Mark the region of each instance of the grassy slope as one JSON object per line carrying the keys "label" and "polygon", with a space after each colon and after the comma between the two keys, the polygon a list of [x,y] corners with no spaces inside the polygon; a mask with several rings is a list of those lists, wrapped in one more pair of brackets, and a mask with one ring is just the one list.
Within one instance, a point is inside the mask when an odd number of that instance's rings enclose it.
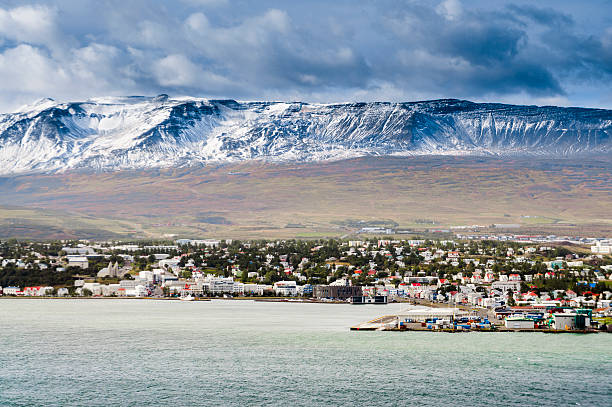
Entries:
{"label": "grassy slope", "polygon": [[[612,194],[611,163],[607,161],[551,161],[440,157],[386,158],[358,159],[336,162],[282,165],[250,163],[201,168],[119,172],[98,174],[70,173],[59,175],[25,176],[0,180],[3,192],[0,204],[39,209],[26,213],[7,208],[0,211],[0,236],[20,235],[10,224],[17,218],[29,222],[33,231],[38,224],[56,228],[53,234],[86,232],[101,237],[123,236],[158,237],[170,233],[194,236],[212,235],[228,237],[295,237],[340,236],[355,230],[347,220],[391,220],[403,227],[424,228],[423,220],[432,220],[441,226],[465,224],[518,223],[525,225],[525,231],[543,232],[608,234],[612,228]],[[45,236],[45,231],[39,231],[36,236]]]}

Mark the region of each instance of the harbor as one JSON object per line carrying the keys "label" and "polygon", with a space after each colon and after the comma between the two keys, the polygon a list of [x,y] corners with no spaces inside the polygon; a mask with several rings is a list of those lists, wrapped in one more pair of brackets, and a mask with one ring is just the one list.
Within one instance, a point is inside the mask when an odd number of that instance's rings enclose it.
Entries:
{"label": "harbor", "polygon": [[553,333],[577,333],[581,334],[606,332],[610,333],[610,329],[599,329],[598,322],[593,320],[590,310],[582,309],[559,313],[539,314],[515,314],[507,316],[501,321],[479,313],[458,308],[421,308],[419,309],[405,309],[396,314],[384,315],[358,324],[350,327],[350,331],[411,331],[456,333],[467,332],[530,332]]}

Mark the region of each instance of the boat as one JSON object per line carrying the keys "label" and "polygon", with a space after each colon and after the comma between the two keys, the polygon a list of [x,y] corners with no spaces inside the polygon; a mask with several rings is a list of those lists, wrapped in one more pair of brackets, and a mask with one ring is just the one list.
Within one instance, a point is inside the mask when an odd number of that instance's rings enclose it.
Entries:
{"label": "boat", "polygon": [[190,293],[189,295],[183,296],[179,299],[182,301],[193,301],[195,300],[195,296],[194,298]]}

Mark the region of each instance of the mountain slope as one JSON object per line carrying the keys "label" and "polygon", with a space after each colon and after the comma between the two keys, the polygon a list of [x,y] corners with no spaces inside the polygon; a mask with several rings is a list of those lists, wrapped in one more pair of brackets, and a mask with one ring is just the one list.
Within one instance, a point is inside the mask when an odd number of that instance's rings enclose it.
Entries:
{"label": "mountain slope", "polygon": [[381,103],[319,104],[269,102],[244,102],[184,98],[172,99],[161,95],[155,98],[135,97],[94,99],[86,102],[60,103],[47,99],[14,113],[0,115],[0,174],[61,171],[70,168],[105,170],[184,166],[214,162],[232,162],[257,159],[272,161],[313,161],[371,155],[413,155],[436,154],[465,155],[536,155],[559,156],[610,152],[612,148],[612,110],[480,104],[452,99],[409,103]]}

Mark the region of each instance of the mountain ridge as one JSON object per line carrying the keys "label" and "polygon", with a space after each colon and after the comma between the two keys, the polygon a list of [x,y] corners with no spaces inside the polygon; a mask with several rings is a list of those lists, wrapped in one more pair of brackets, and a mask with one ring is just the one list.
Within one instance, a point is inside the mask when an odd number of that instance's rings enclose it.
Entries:
{"label": "mountain ridge", "polygon": [[365,156],[462,155],[511,156],[570,156],[609,153],[612,149],[612,110],[547,106],[524,106],[495,103],[477,103],[455,99],[395,103],[389,102],[318,104],[299,102],[244,102],[159,95],[155,97],[132,96],[99,98],[81,102],[59,102],[43,99],[14,113],[0,114],[0,174],[7,175],[24,173],[59,172],[69,169],[113,170],[174,167],[255,160],[279,162],[335,160]]}

